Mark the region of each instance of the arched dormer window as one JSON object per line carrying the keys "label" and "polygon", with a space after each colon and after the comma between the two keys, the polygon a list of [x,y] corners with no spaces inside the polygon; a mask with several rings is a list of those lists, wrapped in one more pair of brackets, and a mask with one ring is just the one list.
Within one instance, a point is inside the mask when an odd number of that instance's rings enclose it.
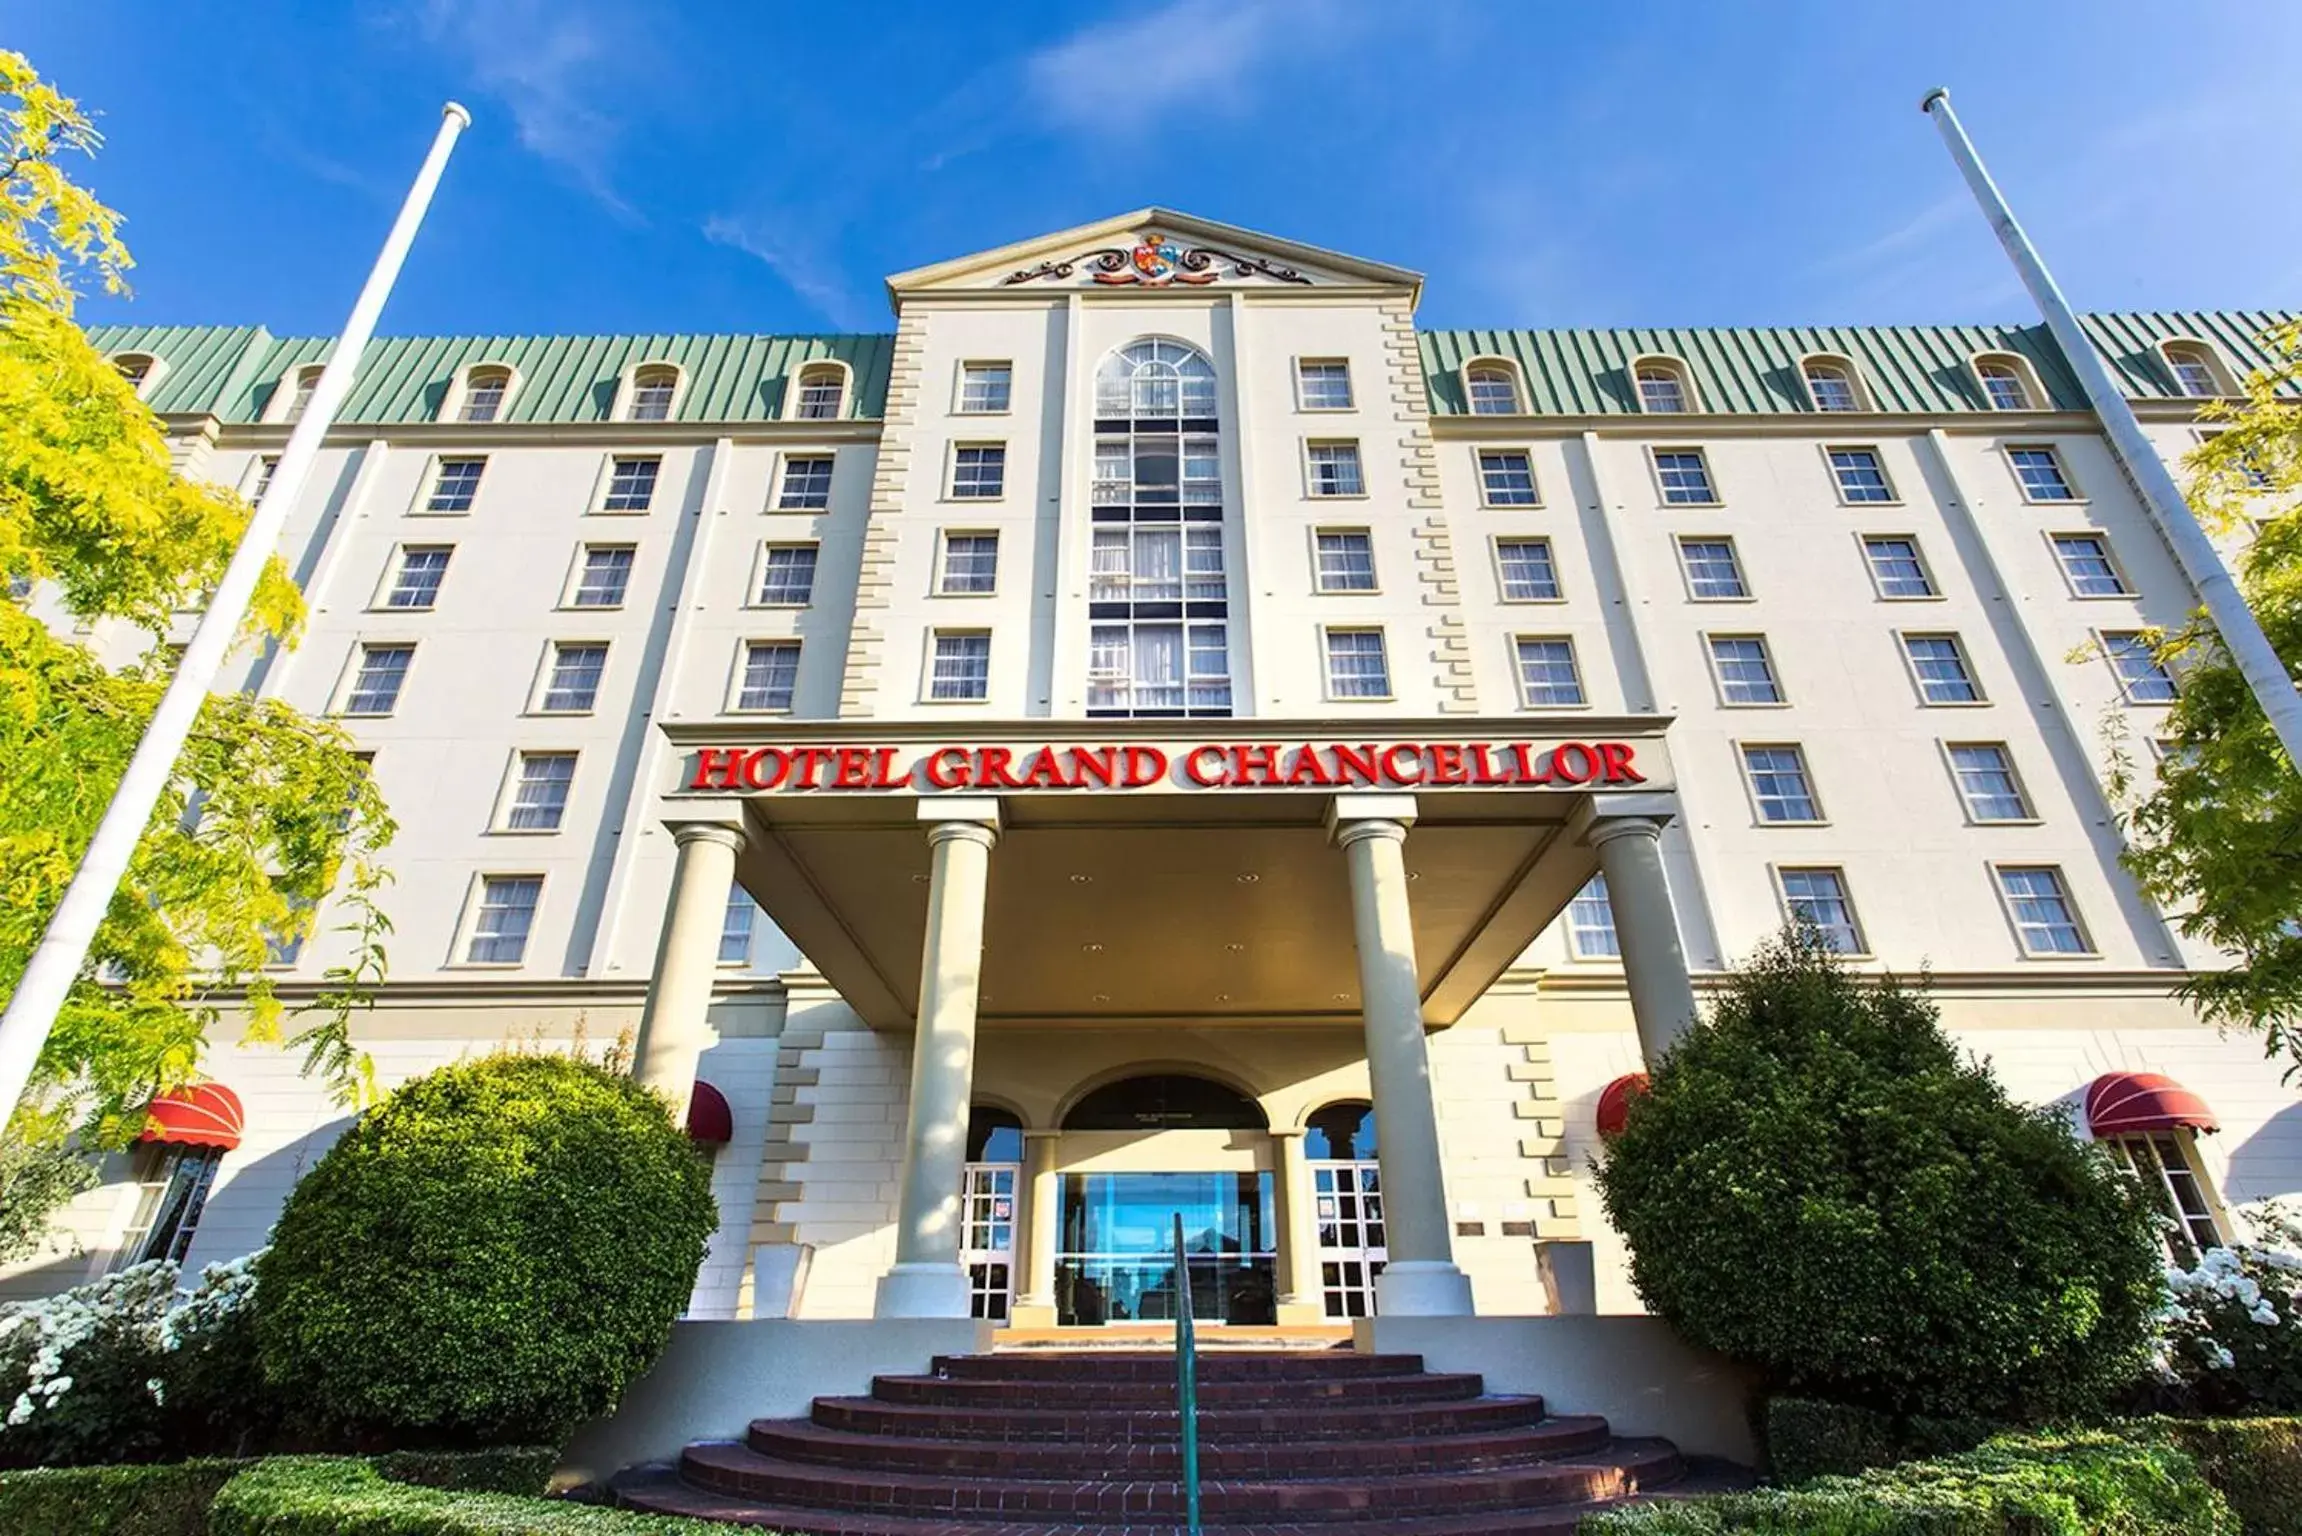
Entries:
{"label": "arched dormer window", "polygon": [[2002,411],[2019,411],[2039,408],[2044,397],[2026,361],[2012,353],[1980,354],[1972,360],[1972,368],[1981,386],[1990,409]]}
{"label": "arched dormer window", "polygon": [[459,384],[447,403],[452,420],[463,423],[482,424],[498,421],[506,408],[514,383],[513,370],[508,366],[497,364],[475,364],[464,370]]}
{"label": "arched dormer window", "polygon": [[1867,402],[1858,374],[1850,360],[1836,355],[1817,355],[1806,358],[1801,365],[1802,376],[1814,409],[1821,412],[1856,412],[1866,408]]}
{"label": "arched dormer window", "polygon": [[1180,342],[1148,337],[1108,356],[1097,371],[1095,416],[1100,420],[1154,420],[1213,419],[1217,412],[1214,368],[1203,354]]}
{"label": "arched dormer window", "polygon": [[1693,395],[1684,366],[1674,358],[1650,357],[1637,360],[1632,368],[1642,412],[1656,414],[1672,414],[1685,413],[1693,409]]}
{"label": "arched dormer window", "polygon": [[838,361],[818,361],[803,366],[795,378],[787,419],[817,421],[838,420],[845,414],[849,370]]}
{"label": "arched dormer window", "polygon": [[2214,350],[2204,342],[2184,339],[2161,342],[2159,350],[2178,393],[2186,397],[2211,398],[2240,394]]}
{"label": "arched dormer window", "polygon": [[635,422],[666,421],[673,415],[682,381],[681,371],[672,364],[645,364],[631,370],[624,385],[622,419]]}
{"label": "arched dormer window", "polygon": [[1464,387],[1468,409],[1474,415],[1516,415],[1525,413],[1516,371],[1509,363],[1498,361],[1481,361],[1468,364],[1464,370]]}
{"label": "arched dormer window", "polygon": [[123,352],[112,356],[109,360],[139,398],[144,398],[151,386],[157,382],[164,371],[164,363],[153,354],[138,352]]}
{"label": "arched dormer window", "polygon": [[294,424],[304,414],[323,371],[324,364],[309,364],[297,368],[282,378],[274,390],[267,415],[269,421],[276,424]]}

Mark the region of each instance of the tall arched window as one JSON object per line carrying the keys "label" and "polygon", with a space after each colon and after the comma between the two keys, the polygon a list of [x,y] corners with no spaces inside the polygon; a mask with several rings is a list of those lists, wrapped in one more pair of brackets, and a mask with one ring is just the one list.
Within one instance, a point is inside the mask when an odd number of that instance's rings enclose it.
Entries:
{"label": "tall arched window", "polygon": [[283,380],[274,398],[285,397],[272,418],[278,423],[291,424],[299,421],[309,403],[323,370],[323,365],[314,364],[298,368],[289,379]]}
{"label": "tall arched window", "polygon": [[801,369],[797,379],[796,404],[791,417],[798,420],[836,420],[842,416],[845,403],[847,373],[838,363],[813,363]]}
{"label": "tall arched window", "polygon": [[1642,410],[1649,413],[1674,414],[1690,411],[1690,394],[1684,372],[1673,362],[1662,360],[1647,360],[1639,363],[1633,370]]}
{"label": "tall arched window", "polygon": [[499,419],[508,398],[512,377],[510,368],[494,365],[472,367],[466,372],[456,420],[467,423],[492,423]]}
{"label": "tall arched window", "polygon": [[1471,414],[1517,415],[1522,409],[1516,376],[1510,368],[1500,363],[1477,363],[1465,369],[1465,391]]}
{"label": "tall arched window", "polygon": [[1815,410],[1826,412],[1853,412],[1861,409],[1862,403],[1851,368],[1837,359],[1814,358],[1806,361],[1802,370]]}
{"label": "tall arched window", "polygon": [[636,422],[669,420],[679,384],[679,372],[675,367],[663,364],[641,366],[633,371],[628,386],[626,419]]}
{"label": "tall arched window", "polygon": [[1088,709],[1090,716],[1224,716],[1231,713],[1221,440],[1215,371],[1205,355],[1179,341],[1147,337],[1107,356],[1096,372],[1092,511]]}
{"label": "tall arched window", "polygon": [[1973,365],[1991,409],[2013,411],[2032,409],[2035,403],[2026,370],[2019,361],[2009,355],[1978,357]]}
{"label": "tall arched window", "polygon": [[2200,343],[2185,341],[2163,343],[2161,351],[2178,391],[2186,397],[2209,398],[2235,393],[2228,386],[2217,360],[2209,349]]}

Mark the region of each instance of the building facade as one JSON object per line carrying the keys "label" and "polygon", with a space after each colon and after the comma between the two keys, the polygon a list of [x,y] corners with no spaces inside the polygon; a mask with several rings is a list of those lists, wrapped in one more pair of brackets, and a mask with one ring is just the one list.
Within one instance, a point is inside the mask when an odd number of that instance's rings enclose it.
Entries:
{"label": "building facade", "polygon": [[[691,1305],[694,1316],[982,1315],[1025,1325],[1088,1326],[1171,1315],[1173,1216],[1183,1215],[1199,1315],[1238,1324],[1638,1306],[1588,1169],[1641,1064],[1684,1028],[1708,982],[1792,916],[1812,920],[1864,971],[1930,972],[1946,1021],[2024,1099],[2059,1103],[2165,1187],[2192,1244],[2232,1233],[2232,1206],[2302,1188],[2302,1133],[2274,1063],[2199,1022],[2171,989],[2218,957],[2183,939],[2121,871],[2106,768],[2113,748],[2147,766],[2172,685],[2139,637],[2195,602],[2042,327],[1422,332],[1414,273],[1156,209],[891,278],[892,335],[399,338],[373,344],[280,548],[313,605],[298,649],[247,660],[243,685],[341,719],[363,743],[394,816],[391,975],[358,1032],[386,1084],[476,1051],[616,1042],[713,1143],[721,1223]],[[276,1048],[223,1044],[150,1142],[68,1212],[67,1245],[6,1277],[23,1294],[156,1252],[213,1262],[259,1247],[289,1187],[346,1121]],[[186,472],[257,494],[329,346],[245,328],[111,328],[96,333],[168,425]],[[2170,461],[2200,440],[2198,407],[2262,364],[2267,313],[2094,316],[2089,329]],[[291,1000],[345,958],[325,912],[278,972]],[[151,637],[94,633],[121,660]]]}

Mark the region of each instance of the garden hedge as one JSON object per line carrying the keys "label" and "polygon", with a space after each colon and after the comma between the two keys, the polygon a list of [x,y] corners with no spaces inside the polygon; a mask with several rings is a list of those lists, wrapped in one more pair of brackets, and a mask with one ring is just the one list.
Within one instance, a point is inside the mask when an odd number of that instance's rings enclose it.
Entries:
{"label": "garden hedge", "polygon": [[114,1465],[78,1468],[47,1468],[0,1473],[0,1536],[209,1536],[208,1510],[222,1486],[253,1464],[234,1460],[201,1460],[161,1465]]}
{"label": "garden hedge", "polygon": [[1768,1399],[1764,1411],[1763,1440],[1769,1474],[1775,1483],[1795,1487],[1822,1476],[1855,1476],[1869,1470],[1908,1461],[1969,1451],[2007,1428],[1984,1420],[1891,1415],[1874,1409],[1785,1395]]}
{"label": "garden hedge", "polygon": [[757,1532],[733,1525],[639,1514],[590,1505],[484,1493],[459,1493],[386,1481],[369,1462],[345,1459],[281,1458],[264,1462],[227,1483],[210,1510],[208,1536],[758,1536]]}
{"label": "garden hedge", "polygon": [[2142,1440],[2157,1439],[2180,1447],[2196,1460],[2207,1480],[2219,1490],[2238,1516],[2245,1536],[2302,1536],[2302,1418],[2148,1419],[2121,1426],[2127,1434]]}

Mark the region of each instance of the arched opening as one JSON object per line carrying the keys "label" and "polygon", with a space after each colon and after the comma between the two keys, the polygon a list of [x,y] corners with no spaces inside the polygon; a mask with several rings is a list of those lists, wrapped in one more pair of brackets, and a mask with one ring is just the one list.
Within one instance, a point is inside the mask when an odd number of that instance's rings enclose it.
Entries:
{"label": "arched opening", "polygon": [[500,419],[511,389],[512,375],[510,368],[497,365],[483,365],[470,368],[466,373],[458,402],[456,420],[470,424],[492,423]]}
{"label": "arched opening", "polygon": [[2005,411],[2029,410],[2037,407],[2038,395],[2026,363],[2011,354],[1987,354],[1975,358],[1972,365],[1990,409]]}
{"label": "arched opening", "polygon": [[1330,1103],[1312,1112],[1307,1118],[1306,1157],[1315,1160],[1373,1160],[1377,1152],[1375,1119],[1372,1105],[1364,1101],[1353,1100]]}
{"label": "arched opening", "polygon": [[1388,1260],[1374,1107],[1361,1099],[1327,1103],[1307,1116],[1305,1152],[1311,1178],[1319,1247],[1317,1257],[1321,1296],[1326,1317],[1340,1319],[1375,1315],[1376,1283]]}
{"label": "arched opening", "polygon": [[1815,356],[1803,363],[1803,374],[1812,404],[1816,410],[1824,412],[1854,412],[1863,409],[1864,401],[1854,369],[1847,360],[1836,356]]}
{"label": "arched opening", "polygon": [[998,1106],[978,1104],[970,1110],[962,1200],[961,1264],[968,1277],[972,1315],[1001,1323],[1009,1318],[1014,1295],[1019,1190],[1024,1152],[1021,1119]]}
{"label": "arched opening", "polygon": [[1125,1078],[1090,1091],[1073,1105],[1061,1123],[1064,1131],[1118,1131],[1152,1129],[1268,1130],[1268,1119],[1258,1104],[1231,1087],[1208,1078],[1183,1073],[1159,1073]]}
{"label": "arched opening", "polygon": [[792,419],[820,421],[838,420],[843,416],[846,400],[847,369],[839,362],[820,362],[807,365],[798,373],[794,404],[789,414]]}
{"label": "arched opening", "polygon": [[1515,372],[1509,365],[1491,362],[1472,364],[1464,370],[1465,392],[1471,413],[1481,415],[1515,415],[1521,413],[1522,405]]}
{"label": "arched opening", "polygon": [[665,421],[671,418],[679,383],[679,370],[670,364],[644,365],[631,373],[628,390],[626,417],[633,422]]}
{"label": "arched opening", "polygon": [[1662,414],[1686,413],[1692,409],[1692,394],[1684,368],[1675,359],[1649,358],[1638,361],[1633,371],[1641,409],[1647,413]]}

